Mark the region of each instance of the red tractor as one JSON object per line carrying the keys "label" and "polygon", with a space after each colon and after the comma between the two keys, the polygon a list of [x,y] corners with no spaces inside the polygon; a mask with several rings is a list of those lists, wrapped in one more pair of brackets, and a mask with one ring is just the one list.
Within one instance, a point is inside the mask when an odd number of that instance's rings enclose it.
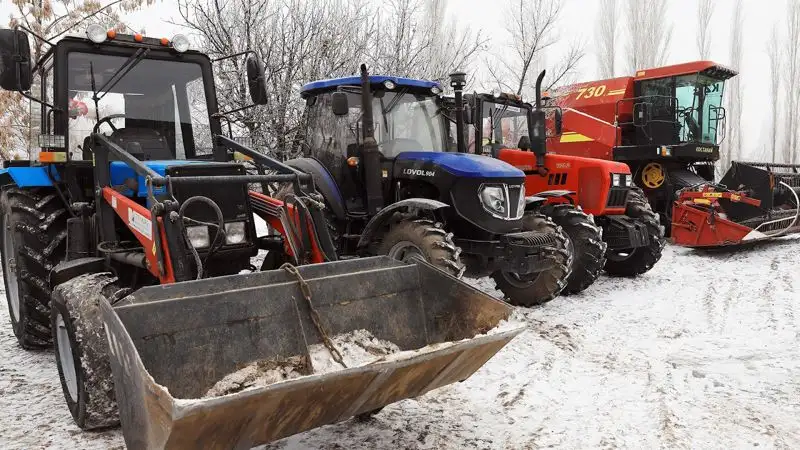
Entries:
{"label": "red tractor", "polygon": [[[546,113],[541,104],[541,85],[544,75],[543,71],[537,80],[537,91],[535,107],[514,95],[470,94],[463,96],[457,87],[451,107],[454,111],[457,147],[458,151],[491,155],[507,162],[524,171],[526,175],[526,192],[538,192],[537,196],[548,197],[548,207],[541,212],[550,216],[569,236],[574,252],[572,273],[564,293],[577,293],[589,286],[597,277],[603,268],[611,276],[633,276],[642,274],[651,269],[660,258],[664,244],[664,233],[657,214],[653,212],[641,191],[633,186],[633,177],[628,166],[623,163],[592,158],[547,153],[547,126]],[[557,134],[561,132],[561,111],[555,107],[550,124]]]}
{"label": "red tractor", "polygon": [[628,164],[634,175],[634,182],[642,188],[654,210],[660,213],[664,225],[669,230],[676,191],[714,180],[714,164],[719,158],[719,144],[724,137],[725,110],[722,105],[724,82],[738,73],[711,61],[697,61],[687,63],[638,71],[632,76],[580,83],[560,88],[552,92],[546,101],[549,106],[558,106],[563,112],[563,135],[548,137],[548,150],[553,153],[618,161]]}

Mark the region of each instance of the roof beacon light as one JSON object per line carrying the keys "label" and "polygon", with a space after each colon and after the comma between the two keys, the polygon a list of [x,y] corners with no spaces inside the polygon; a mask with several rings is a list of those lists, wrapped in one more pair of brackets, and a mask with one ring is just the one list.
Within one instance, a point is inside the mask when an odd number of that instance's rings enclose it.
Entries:
{"label": "roof beacon light", "polygon": [[134,36],[134,41],[138,43],[142,43],[144,38],[142,34],[140,33],[135,33]]}
{"label": "roof beacon light", "polygon": [[391,90],[395,89],[396,85],[393,81],[389,80],[385,80],[383,83],[384,87],[389,90]]}
{"label": "roof beacon light", "polygon": [[181,34],[176,34],[172,39],[172,46],[177,52],[182,53],[188,50],[190,45],[189,40],[186,36]]}
{"label": "roof beacon light", "polygon": [[107,33],[105,29],[101,25],[97,24],[92,24],[87,27],[86,32],[87,38],[93,42],[97,44],[103,43],[107,37]]}

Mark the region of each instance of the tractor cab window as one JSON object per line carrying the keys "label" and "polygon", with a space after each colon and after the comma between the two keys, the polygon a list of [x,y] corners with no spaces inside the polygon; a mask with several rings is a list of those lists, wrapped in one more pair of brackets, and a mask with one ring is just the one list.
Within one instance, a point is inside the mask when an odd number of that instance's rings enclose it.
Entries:
{"label": "tractor cab window", "polygon": [[184,159],[212,153],[212,140],[201,69],[198,64],[167,60],[143,59],[137,61],[126,56],[72,52],[68,58],[67,103],[69,107],[68,122],[68,147],[73,159],[93,159],[89,136],[94,132],[102,133],[138,158],[145,160],[170,159]]}
{"label": "tractor cab window", "polygon": [[678,118],[680,126],[680,138],[682,142],[696,142],[712,144],[717,144],[717,133],[724,115],[721,110],[723,87],[723,81],[700,75],[676,77],[676,96],[678,107]]}
{"label": "tractor cab window", "polygon": [[521,137],[528,135],[528,131],[527,112],[525,108],[498,103],[490,102],[482,102],[482,123],[474,125],[481,127],[482,140],[481,145],[484,154],[491,154],[491,146],[509,148],[517,148]]}

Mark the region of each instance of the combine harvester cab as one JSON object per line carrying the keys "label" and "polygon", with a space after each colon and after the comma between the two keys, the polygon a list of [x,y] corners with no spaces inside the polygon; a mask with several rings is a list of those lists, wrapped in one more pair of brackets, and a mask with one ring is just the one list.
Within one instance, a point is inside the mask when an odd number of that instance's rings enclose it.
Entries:
{"label": "combine harvester cab", "polygon": [[[376,410],[396,401],[419,396],[435,388],[467,379],[523,329],[519,326],[503,326],[489,331],[510,315],[512,308],[425,263],[405,264],[383,256],[299,267],[299,273],[309,288],[320,323],[316,326],[296,278],[282,270],[278,270],[141,289],[112,307],[105,303],[103,309],[126,444],[129,448],[248,448]],[[316,375],[310,365],[303,377],[219,397],[201,398],[220,378],[255,361],[309,356],[309,345],[322,343],[321,328],[330,337],[364,328],[377,338],[395,343],[403,352],[389,355],[375,363]]]}
{"label": "combine harvester cab", "polygon": [[800,232],[800,165],[741,162],[733,162],[731,167],[718,185],[704,184],[681,190],[673,208],[672,237],[674,244],[690,247],[720,247],[758,242]]}

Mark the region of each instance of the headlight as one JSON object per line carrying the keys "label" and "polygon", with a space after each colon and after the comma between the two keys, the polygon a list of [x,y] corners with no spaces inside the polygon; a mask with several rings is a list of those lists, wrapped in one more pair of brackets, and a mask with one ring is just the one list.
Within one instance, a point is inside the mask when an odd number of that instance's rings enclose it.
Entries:
{"label": "headlight", "polygon": [[439,87],[435,86],[434,86],[430,88],[431,93],[432,93],[435,95],[437,95],[441,93],[442,91]]}
{"label": "headlight", "polygon": [[628,187],[632,187],[633,185],[633,176],[632,174],[629,174],[625,175],[625,186]]}
{"label": "headlight", "polygon": [[385,80],[383,83],[384,87],[388,90],[394,90],[396,86],[396,85],[393,81],[389,80]]}
{"label": "headlight", "polygon": [[622,184],[621,179],[621,175],[619,174],[612,174],[612,186],[621,186]]}
{"label": "headlight", "polygon": [[210,239],[208,226],[202,225],[197,226],[190,226],[186,228],[187,233],[189,240],[193,247],[197,249],[202,248],[208,247],[210,244]]}
{"label": "headlight", "polygon": [[107,36],[107,32],[101,25],[97,24],[92,24],[87,27],[86,32],[87,38],[93,42],[97,44],[102,43],[106,40]]}
{"label": "headlight", "polygon": [[505,217],[506,215],[506,200],[504,197],[504,191],[502,187],[496,186],[486,186],[481,189],[480,195],[481,201],[483,205],[489,212],[501,215]]}
{"label": "headlight", "polygon": [[177,52],[182,53],[188,50],[190,45],[189,40],[186,36],[181,34],[176,34],[172,39],[172,46]]}
{"label": "headlight", "polygon": [[231,222],[225,224],[226,242],[228,244],[234,245],[235,244],[239,244],[245,241],[245,222]]}

